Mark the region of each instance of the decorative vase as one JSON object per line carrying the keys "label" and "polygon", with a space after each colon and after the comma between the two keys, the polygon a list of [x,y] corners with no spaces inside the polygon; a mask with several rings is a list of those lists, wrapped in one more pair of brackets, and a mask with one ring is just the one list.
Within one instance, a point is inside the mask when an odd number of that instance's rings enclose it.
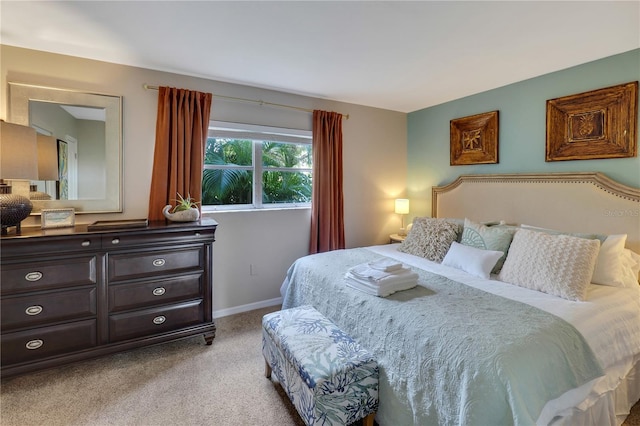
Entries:
{"label": "decorative vase", "polygon": [[16,232],[20,233],[21,229],[20,225],[22,220],[26,219],[31,213],[33,205],[29,199],[21,195],[8,193],[10,194],[2,193],[4,194],[0,194],[0,219],[2,234],[7,234],[8,228],[14,226],[16,227]]}
{"label": "decorative vase", "polygon": [[189,222],[198,221],[200,217],[200,211],[196,208],[191,208],[187,210],[177,211],[179,212],[171,213],[172,205],[167,205],[162,209],[163,214],[168,220],[176,222]]}

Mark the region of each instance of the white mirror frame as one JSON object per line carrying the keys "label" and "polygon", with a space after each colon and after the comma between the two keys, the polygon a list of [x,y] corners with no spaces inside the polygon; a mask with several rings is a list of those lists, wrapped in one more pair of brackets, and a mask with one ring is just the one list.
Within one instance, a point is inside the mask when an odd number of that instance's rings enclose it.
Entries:
{"label": "white mirror frame", "polygon": [[104,213],[123,212],[123,196],[122,183],[123,179],[122,132],[122,96],[102,94],[9,82],[9,121],[14,123],[28,126],[32,125],[29,114],[29,101],[49,102],[53,103],[104,108],[106,112],[105,134],[106,192],[106,199],[74,200],[32,200],[33,206],[32,215],[40,215],[41,209],[60,208],[73,208],[76,214],[89,213]]}

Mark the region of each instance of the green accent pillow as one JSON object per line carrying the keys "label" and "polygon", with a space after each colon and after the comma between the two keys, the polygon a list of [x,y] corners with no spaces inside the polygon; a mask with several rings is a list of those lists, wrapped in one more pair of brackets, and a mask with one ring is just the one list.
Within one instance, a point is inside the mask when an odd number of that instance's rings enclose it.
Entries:
{"label": "green accent pillow", "polygon": [[499,273],[506,258],[508,250],[514,235],[515,229],[510,227],[494,226],[486,226],[475,222],[465,218],[464,227],[461,240],[461,244],[481,249],[488,250],[502,251],[504,254],[497,262],[491,272],[495,274]]}

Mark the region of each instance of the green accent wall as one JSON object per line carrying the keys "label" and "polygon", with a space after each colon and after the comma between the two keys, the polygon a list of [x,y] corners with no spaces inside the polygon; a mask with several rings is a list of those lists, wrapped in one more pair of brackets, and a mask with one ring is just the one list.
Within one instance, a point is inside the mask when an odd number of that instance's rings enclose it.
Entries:
{"label": "green accent wall", "polygon": [[[463,174],[526,173],[597,171],[629,186],[640,187],[640,157],[628,158],[545,162],[546,114],[546,100],[640,80],[640,48],[631,51],[505,86],[410,113],[407,122],[407,149],[408,161],[407,192],[412,204],[412,216],[429,215],[431,207],[431,186],[448,184]],[[495,110],[499,110],[499,164],[450,166],[449,149],[449,126],[450,120]],[[635,136],[640,137],[640,128]]]}

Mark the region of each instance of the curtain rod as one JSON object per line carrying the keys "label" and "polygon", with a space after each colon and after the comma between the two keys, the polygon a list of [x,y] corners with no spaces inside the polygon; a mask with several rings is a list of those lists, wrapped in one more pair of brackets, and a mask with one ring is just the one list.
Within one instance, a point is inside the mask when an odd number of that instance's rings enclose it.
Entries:
{"label": "curtain rod", "polygon": [[[218,98],[258,104],[262,106],[263,105],[292,109],[311,113],[315,110],[312,109],[288,105],[269,102],[261,100],[257,100],[235,97],[214,94],[213,96]],[[149,90],[159,90],[159,87],[151,85],[145,83],[143,85],[144,89]],[[349,120],[349,114],[341,114],[343,118]]]}

